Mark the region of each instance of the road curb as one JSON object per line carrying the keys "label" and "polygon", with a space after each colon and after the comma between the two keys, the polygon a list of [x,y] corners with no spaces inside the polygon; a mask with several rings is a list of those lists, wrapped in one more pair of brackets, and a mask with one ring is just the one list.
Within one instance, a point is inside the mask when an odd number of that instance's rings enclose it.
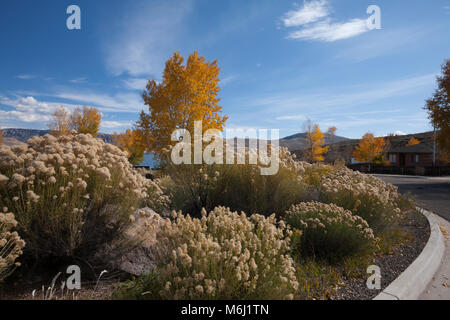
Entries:
{"label": "road curb", "polygon": [[417,300],[422,292],[426,289],[427,285],[431,282],[441,263],[445,249],[444,239],[434,214],[420,207],[415,208],[427,218],[430,225],[430,237],[426,245],[421,253],[411,265],[402,273],[386,288],[378,295],[373,300]]}

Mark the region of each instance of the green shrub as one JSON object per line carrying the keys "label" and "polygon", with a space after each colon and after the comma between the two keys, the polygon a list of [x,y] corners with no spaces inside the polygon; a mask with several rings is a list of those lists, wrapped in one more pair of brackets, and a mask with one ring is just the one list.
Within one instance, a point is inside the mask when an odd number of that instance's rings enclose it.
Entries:
{"label": "green shrub", "polygon": [[27,243],[25,253],[34,258],[44,259],[49,258],[79,257],[89,260],[95,254],[102,252],[101,247],[118,240],[131,222],[130,216],[148,196],[147,191],[151,182],[134,171],[127,160],[126,154],[116,147],[106,143],[89,135],[80,134],[72,136],[54,137],[50,135],[30,138],[27,145],[10,147],[4,146],[0,147],[0,173],[4,178],[4,183],[0,184],[0,207],[4,206],[10,208],[18,222],[17,230]]}
{"label": "green shrub", "polygon": [[173,221],[166,219],[156,229],[156,244],[150,248],[156,267],[153,272],[119,288],[115,295],[116,298],[181,299],[292,299],[298,287],[292,259],[289,255],[290,245],[290,233],[283,222],[277,223],[274,215],[268,218],[256,214],[248,217],[243,213],[239,214],[223,207],[218,207],[207,215],[205,210],[201,219],[193,218],[176,213]]}
{"label": "green shrub", "polygon": [[308,202],[292,206],[286,213],[286,222],[294,228],[302,231],[301,240],[297,249],[300,253],[300,257],[316,257],[332,261],[336,261],[348,256],[360,254],[369,250],[374,243],[375,240],[372,229],[370,229],[366,221],[359,217],[354,215],[349,211],[332,204],[325,204],[317,202]]}
{"label": "green shrub", "polygon": [[250,214],[257,213],[268,216],[274,213],[280,215],[293,204],[302,201],[306,195],[305,185],[298,176],[299,167],[286,152],[282,150],[281,163],[278,173],[274,175],[261,175],[258,165],[243,164],[203,165],[168,165],[166,169],[171,181],[166,186],[167,193],[172,201],[173,209],[189,213],[199,218],[202,207],[209,211],[218,206],[225,206],[235,211],[243,211]]}

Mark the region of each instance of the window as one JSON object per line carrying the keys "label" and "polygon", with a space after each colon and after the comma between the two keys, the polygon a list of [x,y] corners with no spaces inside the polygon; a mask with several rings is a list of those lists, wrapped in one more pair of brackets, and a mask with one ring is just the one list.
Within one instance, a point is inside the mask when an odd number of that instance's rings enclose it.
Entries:
{"label": "window", "polygon": [[397,162],[396,155],[397,154],[389,154],[389,162],[391,163],[395,163]]}
{"label": "window", "polygon": [[412,163],[418,163],[419,161],[419,156],[420,155],[416,154],[411,156],[412,157],[411,161],[412,159]]}

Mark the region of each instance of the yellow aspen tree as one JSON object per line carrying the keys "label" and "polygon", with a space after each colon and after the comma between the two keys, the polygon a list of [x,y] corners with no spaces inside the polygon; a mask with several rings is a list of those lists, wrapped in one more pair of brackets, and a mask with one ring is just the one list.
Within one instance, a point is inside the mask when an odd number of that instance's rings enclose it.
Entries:
{"label": "yellow aspen tree", "polygon": [[356,147],[353,153],[354,160],[365,163],[373,163],[376,157],[382,153],[385,149],[386,141],[382,138],[375,138],[372,133],[366,133],[361,140],[359,146]]}
{"label": "yellow aspen tree", "polygon": [[143,137],[139,130],[134,130],[128,129],[123,133],[119,133],[121,134],[115,133],[113,135],[113,143],[117,146],[124,151],[128,152],[128,159],[131,164],[136,165],[141,163],[144,159],[145,146],[144,142]]}
{"label": "yellow aspen tree", "polygon": [[218,105],[220,100],[217,96],[220,90],[219,83],[219,67],[217,61],[209,62],[195,52],[189,55],[185,65],[183,65],[184,59],[177,51],[166,63],[161,83],[154,80],[149,80],[142,97],[149,110],[149,113],[141,112],[137,126],[142,132],[145,139],[146,149],[159,157],[164,149],[173,144],[171,137],[172,132],[177,129],[186,129],[193,133],[194,121],[202,121],[203,132],[209,129],[223,130],[227,117],[221,115],[222,107]]}
{"label": "yellow aspen tree", "polygon": [[97,108],[84,106],[82,110],[80,108],[76,108],[70,117],[71,127],[73,129],[79,133],[87,134],[91,134],[94,138],[97,136],[101,121],[101,115]]}
{"label": "yellow aspen tree", "polygon": [[0,146],[3,142],[3,137],[2,130],[0,130]]}
{"label": "yellow aspen tree", "polygon": [[307,136],[308,148],[307,157],[310,162],[320,162],[324,161],[324,154],[328,152],[329,146],[323,147],[325,142],[324,139],[324,135],[317,124],[313,125],[308,121]]}
{"label": "yellow aspen tree", "polygon": [[65,136],[70,134],[71,127],[70,124],[69,113],[65,107],[61,106],[59,106],[52,115],[52,117],[48,124],[49,129],[51,134],[58,137],[61,136]]}
{"label": "yellow aspen tree", "polygon": [[413,137],[411,137],[411,138],[407,144],[406,146],[412,146],[420,144],[420,141],[416,139]]}

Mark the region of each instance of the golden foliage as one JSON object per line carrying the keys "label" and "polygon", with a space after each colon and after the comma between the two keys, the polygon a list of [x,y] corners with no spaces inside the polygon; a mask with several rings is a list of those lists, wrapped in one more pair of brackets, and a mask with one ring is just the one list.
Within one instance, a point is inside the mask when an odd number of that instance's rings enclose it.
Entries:
{"label": "golden foliage", "polygon": [[80,108],[76,108],[70,117],[71,126],[77,133],[84,134],[90,134],[94,137],[96,137],[98,132],[101,121],[101,115],[97,108],[84,106],[82,110]]}
{"label": "golden foliage", "polygon": [[412,146],[420,144],[420,141],[413,137],[411,137],[411,138],[407,144],[406,146]]}
{"label": "golden foliage", "polygon": [[51,134],[57,137],[70,135],[72,130],[76,130],[76,133],[86,134],[90,134],[94,137],[96,137],[98,132],[101,120],[101,113],[94,107],[89,108],[84,105],[83,109],[77,108],[71,113],[64,107],[60,106],[55,111],[52,116],[52,118],[48,125]]}
{"label": "golden foliage", "polygon": [[220,69],[217,64],[217,60],[212,62],[207,62],[204,57],[200,57],[196,51],[188,57],[187,62],[183,66],[184,58],[177,52],[167,61],[163,75],[163,79],[161,83],[149,79],[146,89],[142,95],[145,103],[149,108],[149,113],[141,112],[138,126],[143,132],[147,150],[154,152],[158,157],[163,149],[172,144],[171,139],[172,132],[177,129],[186,129],[192,132],[194,121],[202,121],[204,131],[211,129],[223,130],[227,117],[221,116],[222,108],[218,104],[220,100],[217,96],[220,90],[218,77]]}
{"label": "golden foliage", "polygon": [[438,130],[438,141],[441,152],[450,157],[450,58],[442,66],[442,74],[437,79],[438,87],[432,97],[426,101],[426,108],[428,111],[429,117],[434,127]]}
{"label": "golden foliage", "polygon": [[323,147],[324,143],[324,135],[317,124],[313,126],[309,121],[307,126],[307,139],[308,145],[307,160],[311,162],[319,162],[324,161],[324,154],[328,152],[329,146]]}
{"label": "golden foliage", "polygon": [[144,158],[145,146],[142,134],[139,130],[134,130],[128,129],[123,133],[114,133],[113,140],[114,144],[122,150],[128,152],[128,159],[131,164],[136,165],[142,162]]}
{"label": "golden foliage", "polygon": [[55,111],[52,116],[52,118],[48,124],[49,129],[51,134],[57,137],[64,136],[66,136],[70,134],[71,127],[68,110],[64,107],[60,105]]}
{"label": "golden foliage", "polygon": [[368,163],[372,163],[377,156],[383,152],[386,145],[386,141],[382,138],[375,138],[372,133],[366,133],[360,142],[359,146],[356,147],[353,155],[356,161]]}

